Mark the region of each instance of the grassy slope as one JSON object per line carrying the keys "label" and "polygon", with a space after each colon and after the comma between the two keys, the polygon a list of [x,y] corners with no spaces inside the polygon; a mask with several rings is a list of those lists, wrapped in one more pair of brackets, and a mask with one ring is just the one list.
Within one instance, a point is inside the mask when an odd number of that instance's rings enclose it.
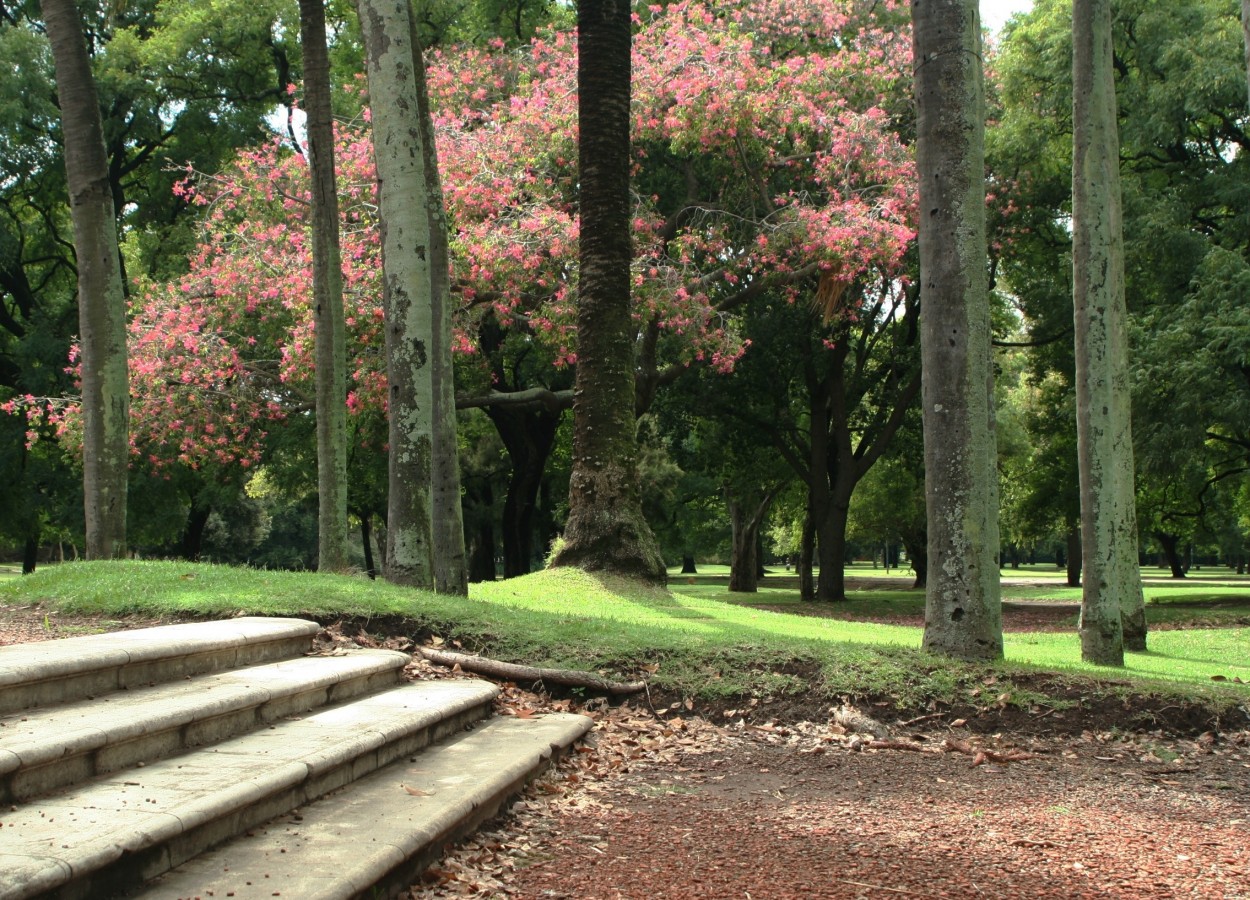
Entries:
{"label": "grassy slope", "polygon": [[[920,653],[918,628],[798,616],[722,601],[714,591],[678,584],[674,593],[568,570],[539,573],[525,578],[475,586],[469,600],[441,597],[358,578],[262,571],[181,563],[127,562],[123,563],[76,563],[42,569],[34,576],[0,579],[0,604],[44,604],[67,613],[226,616],[237,614],[380,617],[397,615],[411,619],[413,632],[432,632],[503,659],[549,665],[600,669],[631,675],[659,663],[653,682],[662,688],[693,697],[779,696],[815,687],[819,697],[892,695],[902,705],[915,708],[933,697],[948,702],[975,702],[986,679],[1000,682],[993,692],[1010,694],[1014,703],[1046,702],[1044,698],[1011,687],[1010,680],[1043,670],[1114,683],[1104,689],[1144,691],[1198,696],[1215,705],[1245,705],[1250,698],[1250,685],[1212,683],[1212,675],[1250,682],[1250,627],[1153,632],[1149,654],[1130,654],[1126,671],[1102,669],[1081,664],[1076,634],[1027,633],[1007,636],[1007,661],[994,666],[960,664]],[[881,607],[880,591],[862,601],[865,609]],[[885,601],[916,604],[915,593]],[[758,599],[770,603],[786,599],[780,593]]]}

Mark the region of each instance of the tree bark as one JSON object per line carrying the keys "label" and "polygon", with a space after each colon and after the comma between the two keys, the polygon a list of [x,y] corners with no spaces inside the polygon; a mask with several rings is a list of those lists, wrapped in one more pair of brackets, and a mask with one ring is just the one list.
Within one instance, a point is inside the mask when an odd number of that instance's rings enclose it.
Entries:
{"label": "tree bark", "polygon": [[801,534],[799,559],[796,566],[799,579],[800,593],[800,600],[811,602],[816,600],[816,586],[813,569],[814,565],[816,534],[815,517],[809,498],[809,503],[805,513]]}
{"label": "tree bark", "polygon": [[1066,583],[1068,587],[1081,587],[1082,565],[1081,532],[1078,526],[1069,530],[1066,540],[1066,553],[1065,557],[1066,571]]}
{"label": "tree bark", "polygon": [[775,488],[755,498],[733,496],[726,490],[726,499],[731,522],[731,570],[728,591],[733,592],[757,592],[760,573],[759,539],[761,526],[780,488]]}
{"label": "tree bark", "polygon": [[917,157],[921,212],[919,233],[923,375],[922,386],[929,558],[924,649],[960,658],[995,659],[1003,655],[1000,583],[998,565],[997,487],[985,222],[983,65],[979,15],[976,0],[913,0],[915,87],[918,116]]}
{"label": "tree bark", "polygon": [[697,574],[696,559],[691,555],[683,555],[682,559],[681,574]]}
{"label": "tree bark", "polygon": [[32,574],[36,571],[38,556],[39,541],[37,535],[28,535],[24,543],[24,547],[22,567],[22,575]]}
{"label": "tree bark", "polygon": [[563,411],[522,410],[506,407],[488,407],[486,411],[507,450],[511,467],[501,523],[505,578],[517,577],[531,572],[535,531],[535,514],[545,466],[553,447]]}
{"label": "tree bark", "polygon": [[1145,647],[1144,603],[1137,561],[1138,545],[1135,507],[1119,162],[1119,147],[1112,50],[1110,0],[1075,0],[1073,7],[1073,269],[1078,449],[1081,501],[1083,583],[1081,625],[1082,659],[1097,664],[1123,666],[1125,645]]}
{"label": "tree bark", "polygon": [[82,397],[86,558],[93,559],[119,558],[125,554],[129,441],[129,402],[125,294],[120,261],[116,221],[98,99],[88,57],[82,22],[73,0],[42,0],[42,10],[55,65],[77,267]]}
{"label": "tree bark", "polygon": [[308,138],[308,153],[312,186],[311,221],[312,235],[318,495],[318,570],[338,573],[347,569],[346,364],[345,333],[331,91],[323,0],[299,0]]}
{"label": "tree bark", "polygon": [[446,227],[421,52],[410,5],[404,0],[358,0],[372,104],[375,157],[378,171],[386,327],[389,429],[389,455],[386,578],[397,583],[464,595],[467,586],[454,423],[454,394],[451,383],[450,304]]}
{"label": "tree bark", "polygon": [[1248,98],[1250,98],[1250,0],[1241,0],[1241,20],[1243,35],[1243,48],[1245,64],[1247,72],[1247,76]]}
{"label": "tree bark", "polygon": [[1156,531],[1154,536],[1159,542],[1169,567],[1172,578],[1187,578],[1184,564],[1180,556],[1179,547],[1180,536]]}
{"label": "tree bark", "polygon": [[636,461],[633,326],[629,269],[632,258],[629,182],[630,165],[631,7],[623,0],[578,0],[578,51],[580,206],[580,248],[578,300],[578,358],[574,404],[574,444],[569,496],[569,516],[562,547],[552,562],[664,583],[666,575],[662,555],[642,513]]}
{"label": "tree bark", "polygon": [[358,517],[363,550],[365,571],[370,580],[375,580],[377,576],[377,567],[373,556],[372,541],[371,514],[363,511]]}

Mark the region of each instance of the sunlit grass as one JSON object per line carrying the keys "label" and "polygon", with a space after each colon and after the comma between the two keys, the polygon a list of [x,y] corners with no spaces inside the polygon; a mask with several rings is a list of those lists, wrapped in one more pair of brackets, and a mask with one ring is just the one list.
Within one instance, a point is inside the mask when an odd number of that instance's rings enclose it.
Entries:
{"label": "sunlit grass", "polygon": [[[920,652],[921,628],[760,610],[760,604],[784,609],[797,603],[795,591],[766,589],[746,602],[738,595],[728,599],[723,585],[675,583],[671,591],[569,570],[546,571],[522,578],[473,586],[470,598],[449,598],[356,577],[262,571],[178,562],[71,563],[42,569],[33,576],[0,580],[0,604],[42,604],[68,613],[223,616],[241,614],[312,616],[316,618],[402,616],[412,621],[413,637],[426,630],[509,660],[636,674],[642,665],[659,665],[655,684],[693,696],[783,693],[814,688],[823,696],[892,695],[908,703],[961,698],[988,673],[1060,672],[1120,682],[1130,678],[1139,690],[1179,690],[1220,702],[1246,703],[1250,688],[1232,680],[1250,681],[1250,627],[1152,632],[1150,654],[1131,654],[1125,669],[1102,669],[1081,664],[1076,632],[1008,634],[1006,662],[992,666],[963,664]],[[923,611],[921,591],[862,591],[843,607],[851,616]],[[1206,615],[1170,601],[1162,605],[1175,615]],[[819,683],[802,683],[792,673],[799,661]]]}

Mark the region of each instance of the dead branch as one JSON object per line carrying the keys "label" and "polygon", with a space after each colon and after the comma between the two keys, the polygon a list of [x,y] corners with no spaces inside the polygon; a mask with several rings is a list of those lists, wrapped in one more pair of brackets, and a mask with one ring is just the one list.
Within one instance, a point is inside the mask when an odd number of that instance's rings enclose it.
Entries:
{"label": "dead branch", "polygon": [[421,647],[417,650],[427,661],[447,667],[460,666],[461,669],[503,680],[522,682],[542,682],[572,687],[580,687],[599,692],[616,695],[628,695],[643,691],[647,686],[645,682],[614,682],[589,672],[573,670],[543,668],[503,662],[479,656]]}
{"label": "dead branch", "polygon": [[919,752],[931,752],[929,748],[923,745],[909,741],[891,740],[870,740],[863,745],[867,748],[872,749],[897,750]]}
{"label": "dead branch", "polygon": [[998,751],[981,748],[974,748],[968,742],[954,738],[947,738],[944,742],[945,748],[973,757],[973,766],[979,765],[987,761],[1002,763],[1021,761],[1035,758],[1036,754],[1014,749],[1003,751]]}

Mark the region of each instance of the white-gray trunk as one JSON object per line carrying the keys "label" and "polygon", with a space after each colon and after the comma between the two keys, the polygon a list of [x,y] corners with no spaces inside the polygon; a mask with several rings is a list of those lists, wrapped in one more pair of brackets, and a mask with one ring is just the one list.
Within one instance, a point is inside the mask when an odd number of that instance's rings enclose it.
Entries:
{"label": "white-gray trunk", "polygon": [[300,0],[301,40],[304,52],[305,105],[308,118],[308,153],[312,186],[313,285],[316,365],[316,402],[318,493],[318,571],[339,572],[347,569],[346,378],[346,358],[337,194],[329,70],[323,0]]}
{"label": "white-gray trunk", "polygon": [[357,4],[365,46],[379,196],[384,281],[385,331],[388,382],[389,448],[386,578],[394,582],[432,589],[434,585],[432,490],[434,399],[431,359],[434,331],[430,293],[431,241],[426,160],[418,118],[417,73],[422,64],[408,0],[358,0]]}
{"label": "white-gray trunk", "polygon": [[1124,274],[1117,113],[1113,73],[1110,0],[1075,0],[1073,8],[1073,244],[1078,452],[1081,500],[1083,583],[1081,625],[1082,657],[1088,662],[1122,666],[1126,623],[1132,623],[1135,637],[1144,646],[1145,633],[1136,523]]}
{"label": "white-gray trunk", "polygon": [[42,9],[55,64],[78,278],[83,431],[84,499],[87,559],[106,559],[125,555],[128,457],[129,394],[126,331],[126,303],[119,256],[116,222],[98,100],[88,58],[80,16],[73,0],[43,0]]}
{"label": "white-gray trunk", "polygon": [[921,210],[919,231],[923,374],[922,394],[925,449],[929,562],[924,649],[961,658],[999,658],[1003,652],[998,552],[997,485],[987,268],[984,172],[984,102],[980,25],[977,0],[913,0],[915,79],[918,118],[917,159]]}

